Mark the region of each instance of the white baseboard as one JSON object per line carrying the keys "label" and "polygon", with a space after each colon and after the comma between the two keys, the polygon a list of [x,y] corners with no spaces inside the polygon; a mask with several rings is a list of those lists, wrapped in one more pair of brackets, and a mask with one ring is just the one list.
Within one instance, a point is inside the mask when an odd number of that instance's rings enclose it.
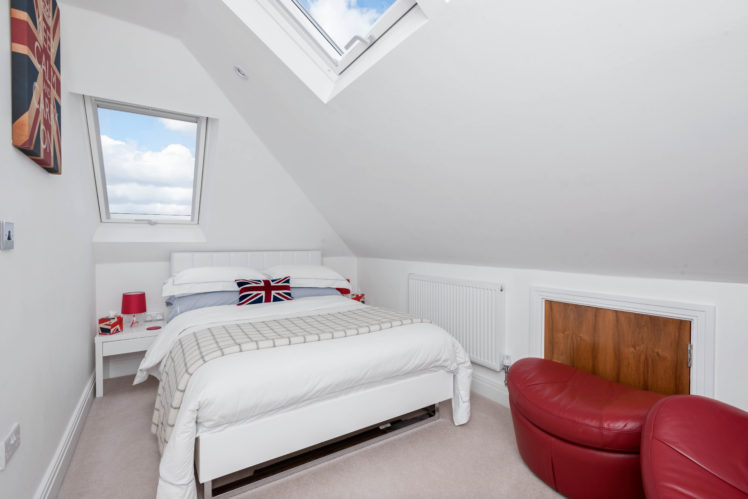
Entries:
{"label": "white baseboard", "polygon": [[58,495],[64,477],[71,460],[86,418],[94,397],[94,373],[92,373],[86,384],[76,407],[67,426],[54,455],[34,496],[35,499],[51,499]]}
{"label": "white baseboard", "polygon": [[503,373],[487,370],[489,369],[477,369],[478,366],[475,366],[472,379],[471,391],[477,394],[485,397],[504,406],[509,407],[508,392],[503,381]]}

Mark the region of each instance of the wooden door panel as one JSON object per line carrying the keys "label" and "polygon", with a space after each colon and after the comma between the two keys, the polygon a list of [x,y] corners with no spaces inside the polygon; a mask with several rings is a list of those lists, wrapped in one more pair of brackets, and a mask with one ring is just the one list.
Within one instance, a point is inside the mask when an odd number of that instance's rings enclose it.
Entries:
{"label": "wooden door panel", "polygon": [[545,357],[629,386],[665,394],[690,394],[690,370],[687,364],[691,325],[689,321],[559,302],[545,301]]}

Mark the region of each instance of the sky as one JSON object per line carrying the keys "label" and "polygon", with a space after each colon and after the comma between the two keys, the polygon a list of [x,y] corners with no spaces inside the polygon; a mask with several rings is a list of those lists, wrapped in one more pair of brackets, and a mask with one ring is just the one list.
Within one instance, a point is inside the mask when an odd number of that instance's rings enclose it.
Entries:
{"label": "sky", "polygon": [[99,108],[99,125],[110,213],[115,217],[119,214],[162,215],[176,215],[189,218],[191,214],[194,174],[197,125],[193,123],[107,109]]}
{"label": "sky", "polygon": [[301,3],[317,22],[330,36],[342,50],[354,35],[366,36],[374,22],[397,0],[300,0]]}

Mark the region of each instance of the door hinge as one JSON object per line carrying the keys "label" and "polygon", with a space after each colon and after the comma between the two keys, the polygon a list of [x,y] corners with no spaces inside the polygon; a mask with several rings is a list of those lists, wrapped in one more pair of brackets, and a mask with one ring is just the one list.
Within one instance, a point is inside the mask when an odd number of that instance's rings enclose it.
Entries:
{"label": "door hinge", "polygon": [[692,367],[693,353],[693,345],[689,343],[688,346],[688,367],[690,368]]}

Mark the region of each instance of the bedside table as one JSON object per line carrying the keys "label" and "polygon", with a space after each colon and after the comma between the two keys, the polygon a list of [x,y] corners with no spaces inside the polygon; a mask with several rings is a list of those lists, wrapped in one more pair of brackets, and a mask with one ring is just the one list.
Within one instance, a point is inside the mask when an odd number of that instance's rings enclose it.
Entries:
{"label": "bedside table", "polygon": [[131,328],[126,328],[123,332],[110,335],[103,335],[97,334],[95,338],[95,358],[96,372],[95,376],[96,386],[96,397],[103,397],[103,365],[104,357],[137,352],[146,351],[162,329],[150,331],[146,329],[149,327],[160,326],[163,328],[165,324],[163,321],[153,321]]}

